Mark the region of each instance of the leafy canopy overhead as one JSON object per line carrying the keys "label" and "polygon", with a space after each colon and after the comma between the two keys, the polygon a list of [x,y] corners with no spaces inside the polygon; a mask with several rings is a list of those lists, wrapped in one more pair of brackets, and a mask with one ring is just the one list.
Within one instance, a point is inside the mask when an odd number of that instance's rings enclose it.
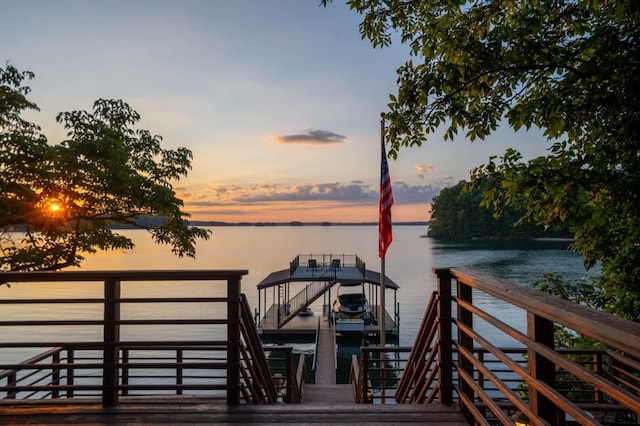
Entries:
{"label": "leafy canopy overhead", "polygon": [[[183,202],[175,194],[171,183],[188,174],[192,155],[188,149],[165,150],[161,148],[161,138],[135,126],[141,116],[123,101],[100,99],[95,102],[92,111],[61,112],[55,119],[67,130],[67,140],[50,145],[38,126],[23,119],[21,114],[26,110],[37,110],[37,106],[27,99],[29,88],[24,81],[33,78],[32,72],[22,72],[8,63],[0,72],[0,209],[0,270],[52,270],[80,264],[85,254],[108,249],[130,249],[134,245],[130,239],[113,231],[112,226],[117,224],[141,227],[150,231],[156,243],[169,244],[178,256],[195,256],[195,243],[198,238],[208,238],[208,231],[188,226],[185,220],[189,215],[182,211]],[[148,215],[157,220],[143,221]]]}
{"label": "leafy canopy overhead", "polygon": [[395,158],[403,147],[421,145],[436,129],[444,128],[448,140],[462,132],[471,141],[486,138],[501,124],[516,130],[539,128],[552,145],[547,156],[524,162],[518,151],[512,149],[475,170],[472,177],[476,189],[492,179],[483,201],[499,213],[508,207],[527,207],[526,217],[546,226],[569,225],[579,241],[575,246],[583,255],[587,266],[601,265],[603,308],[637,320],[640,315],[640,77],[640,3],[636,0],[601,1],[587,0],[512,0],[490,1],[404,0],[348,0],[346,4],[364,16],[359,31],[376,46],[386,46],[396,39],[410,46],[411,56],[398,70],[398,91],[390,97],[388,120],[389,155]]}

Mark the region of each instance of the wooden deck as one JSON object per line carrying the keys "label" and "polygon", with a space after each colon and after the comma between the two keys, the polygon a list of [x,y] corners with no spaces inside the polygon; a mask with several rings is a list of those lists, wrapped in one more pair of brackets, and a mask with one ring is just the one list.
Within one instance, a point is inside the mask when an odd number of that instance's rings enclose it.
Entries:
{"label": "wooden deck", "polygon": [[[299,404],[249,405],[228,406],[223,402],[184,396],[148,398],[122,397],[120,405],[105,410],[97,400],[71,405],[64,404],[64,400],[45,405],[26,404],[13,406],[0,406],[0,425],[55,424],[97,425],[134,424],[248,425],[252,424],[271,425],[293,424],[300,425],[360,425],[387,426],[412,424],[419,425],[423,424],[448,426],[469,425],[462,414],[450,407],[438,404],[429,405],[417,404],[383,405],[355,404],[352,384],[336,384],[335,345],[335,333],[327,321],[322,321],[318,346],[318,360],[315,384],[305,384],[303,391],[303,402]],[[311,320],[317,325],[318,317],[302,317]]]}
{"label": "wooden deck", "polygon": [[203,400],[192,400],[187,403],[181,402],[184,398],[176,397],[151,400],[124,402],[115,408],[104,411],[99,404],[68,405],[56,405],[32,407],[0,407],[0,425],[19,425],[34,424],[49,425],[56,424],[97,425],[154,424],[231,425],[250,424],[273,425],[291,424],[304,425],[376,425],[385,426],[415,424],[423,424],[452,426],[469,424],[460,413],[446,406],[438,405],[405,404],[397,405],[333,404],[290,404],[256,405],[231,407],[222,403]]}
{"label": "wooden deck", "polygon": [[[323,324],[327,323],[327,313],[328,307],[325,306],[323,313],[315,314],[312,316],[298,316],[280,328],[277,327],[277,305],[272,305],[268,310],[266,314],[261,320],[259,324],[259,328],[265,335],[284,335],[307,334],[315,334],[318,324],[318,319]],[[388,334],[393,332],[397,327],[394,320],[389,312],[385,312],[386,317],[385,324],[385,328]],[[370,335],[379,333],[379,325],[367,325],[364,333]],[[380,312],[380,307],[374,304],[371,308],[373,312],[376,312],[376,317],[379,318]]]}

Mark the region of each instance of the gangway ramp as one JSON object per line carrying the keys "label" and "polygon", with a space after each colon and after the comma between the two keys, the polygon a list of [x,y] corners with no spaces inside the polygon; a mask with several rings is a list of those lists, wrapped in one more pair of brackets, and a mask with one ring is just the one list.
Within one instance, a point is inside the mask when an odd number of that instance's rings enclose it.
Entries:
{"label": "gangway ramp", "polygon": [[336,347],[335,332],[326,321],[323,321],[320,327],[316,353],[317,362],[315,370],[315,383],[311,384],[305,384],[303,396],[303,404],[354,404],[354,398],[351,384],[336,384]]}

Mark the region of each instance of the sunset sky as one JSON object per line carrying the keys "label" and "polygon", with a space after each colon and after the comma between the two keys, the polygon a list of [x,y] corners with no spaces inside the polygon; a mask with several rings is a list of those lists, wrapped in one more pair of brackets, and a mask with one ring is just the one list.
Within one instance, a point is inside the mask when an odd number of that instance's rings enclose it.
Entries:
{"label": "sunset sky", "polygon": [[[30,97],[42,110],[27,117],[40,125],[52,144],[65,138],[65,132],[54,120],[59,111],[89,110],[97,98],[122,98],[143,116],[140,126],[164,137],[164,148],[187,147],[194,153],[193,171],[174,186],[193,219],[235,222],[275,221],[377,221],[380,160],[380,113],[385,111],[389,94],[396,91],[396,70],[408,57],[407,48],[399,44],[377,50],[357,32],[361,17],[339,0],[326,8],[319,6],[320,0],[195,0],[173,1],[151,0],[83,0],[65,1],[3,0],[0,4],[0,61],[35,73]],[[528,157],[543,154],[546,144],[538,132],[514,134],[505,128],[485,141],[471,143],[462,136],[451,142],[444,142],[439,132],[423,148],[401,150],[398,160],[389,162],[394,198],[393,221],[428,221],[429,201],[442,189],[468,177],[470,170],[513,145]]]}

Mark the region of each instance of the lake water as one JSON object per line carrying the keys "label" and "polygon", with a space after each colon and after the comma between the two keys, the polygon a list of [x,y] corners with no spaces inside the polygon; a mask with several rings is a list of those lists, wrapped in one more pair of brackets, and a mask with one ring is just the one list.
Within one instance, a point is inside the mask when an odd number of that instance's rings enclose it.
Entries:
{"label": "lake water", "polygon": [[[367,269],[380,271],[380,261],[377,254],[378,226],[313,226],[291,227],[286,226],[244,227],[213,227],[210,240],[199,242],[196,259],[181,259],[172,255],[168,247],[155,245],[145,231],[137,230],[120,231],[134,239],[137,249],[127,252],[103,252],[88,257],[82,266],[82,270],[130,269],[248,269],[250,274],[242,280],[242,290],[247,296],[252,309],[257,307],[257,284],[272,271],[285,269],[297,254],[356,254],[367,263]],[[567,242],[528,242],[524,243],[489,241],[444,242],[420,237],[428,230],[423,226],[395,226],[393,230],[394,239],[387,253],[385,273],[400,286],[397,297],[400,308],[400,345],[411,345],[415,336],[430,295],[436,289],[436,280],[431,268],[462,266],[469,267],[528,286],[548,272],[563,273],[567,278],[574,279],[585,275],[580,256],[567,250]],[[473,301],[484,309],[514,325],[524,324],[524,319],[519,313],[504,307],[495,301],[486,298]],[[38,297],[45,297],[51,287],[15,284],[10,288],[0,285],[0,298],[16,298],[29,297],[29,292],[38,292]],[[77,286],[60,287],[59,292],[87,293],[87,298],[100,293],[101,287],[97,285],[80,290]],[[0,320],[20,318],[28,313],[18,310],[2,309],[0,313]],[[78,313],[63,311],[55,313],[61,318],[74,316]],[[0,362],[14,362],[7,354],[0,353]],[[10,342],[12,338],[5,330],[0,340]],[[65,330],[66,338],[74,340],[73,330]],[[142,305],[135,309],[155,309]],[[194,330],[183,330],[186,334],[198,332]]]}

